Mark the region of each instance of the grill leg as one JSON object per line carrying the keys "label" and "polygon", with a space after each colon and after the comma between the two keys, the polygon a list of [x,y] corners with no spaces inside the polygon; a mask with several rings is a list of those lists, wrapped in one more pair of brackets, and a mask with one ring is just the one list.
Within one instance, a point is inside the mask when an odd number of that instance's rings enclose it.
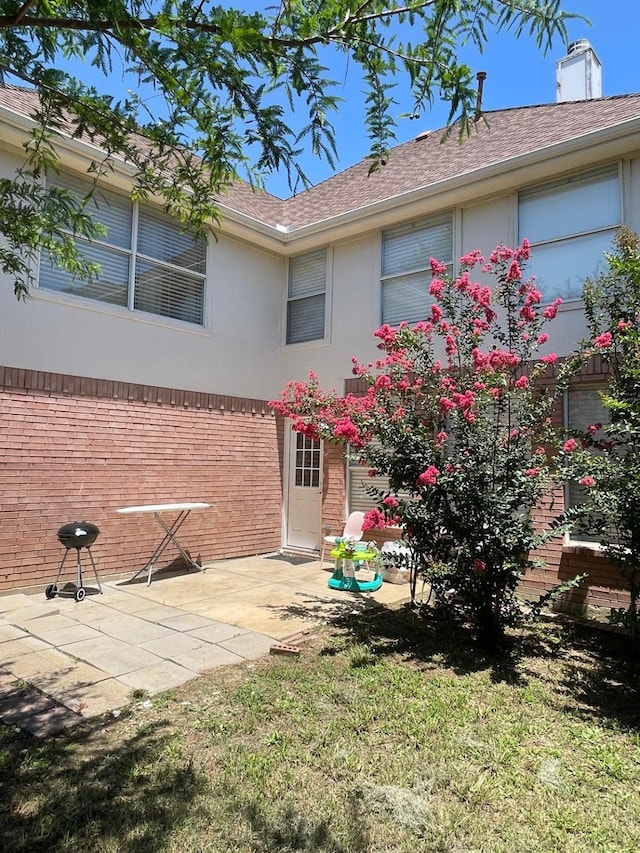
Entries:
{"label": "grill leg", "polygon": [[54,581],[54,586],[58,587],[57,586],[66,558],[68,554],[68,549],[66,549],[63,557],[59,567],[55,582]]}
{"label": "grill leg", "polygon": [[93,568],[96,581],[100,594],[103,592],[101,586],[98,576],[94,560],[91,552],[90,547],[87,547],[87,551],[91,561]]}

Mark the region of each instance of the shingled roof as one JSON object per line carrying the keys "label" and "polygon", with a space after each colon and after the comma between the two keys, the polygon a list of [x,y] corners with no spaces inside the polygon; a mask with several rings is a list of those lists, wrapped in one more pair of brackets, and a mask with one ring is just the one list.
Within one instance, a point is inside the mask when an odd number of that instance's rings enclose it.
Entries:
{"label": "shingled roof", "polygon": [[[455,130],[443,141],[444,129],[435,130],[393,148],[387,164],[377,172],[368,175],[370,161],[366,159],[286,201],[253,188],[241,181],[234,182],[220,201],[228,208],[267,225],[278,225],[293,229],[368,206],[404,193],[474,172],[483,167],[495,165],[543,148],[582,137],[586,134],[618,125],[640,116],[640,93],[581,101],[554,103],[486,112],[483,120],[477,122],[469,138],[460,144]],[[25,101],[25,90],[13,87],[0,88],[0,104],[24,115],[32,108],[34,101],[32,94]]]}

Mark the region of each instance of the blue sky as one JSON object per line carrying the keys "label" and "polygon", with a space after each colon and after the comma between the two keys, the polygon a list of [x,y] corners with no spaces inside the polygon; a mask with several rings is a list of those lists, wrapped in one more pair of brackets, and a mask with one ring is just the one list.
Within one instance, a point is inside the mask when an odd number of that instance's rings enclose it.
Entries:
{"label": "blue sky", "polygon": [[[556,98],[555,64],[557,60],[566,55],[565,47],[559,40],[545,57],[537,49],[533,41],[523,36],[518,41],[505,32],[492,36],[483,56],[471,51],[464,58],[475,71],[487,71],[483,97],[484,110],[492,110],[527,105],[554,102]],[[591,21],[591,26],[582,21],[569,22],[569,41],[585,38],[590,41],[602,64],[602,80],[603,96],[640,92],[640,64],[637,59],[640,34],[640,0],[564,0],[564,9],[583,15]],[[348,75],[339,93],[345,101],[334,120],[340,158],[336,171],[344,169],[363,159],[368,153],[368,141],[363,128],[363,113],[360,81]],[[400,120],[396,132],[398,143],[411,139],[424,130],[441,128],[445,125],[448,113],[447,105],[435,103],[431,112],[414,121],[408,119]],[[300,160],[311,183],[317,183],[331,176],[333,169],[308,153]],[[274,174],[268,179],[266,189],[284,198],[289,194],[285,178]],[[400,85],[394,96],[399,102],[397,109],[398,116],[409,109],[410,102]],[[334,79],[344,79],[344,69],[337,66]]]}

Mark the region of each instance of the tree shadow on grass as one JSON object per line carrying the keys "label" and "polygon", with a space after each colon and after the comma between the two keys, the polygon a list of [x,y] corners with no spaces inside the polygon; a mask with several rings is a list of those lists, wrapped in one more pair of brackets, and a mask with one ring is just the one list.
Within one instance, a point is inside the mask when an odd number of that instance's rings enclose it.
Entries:
{"label": "tree shadow on grass", "polygon": [[600,724],[607,723],[618,728],[640,730],[640,660],[632,655],[629,638],[625,635],[579,622],[568,622],[559,629],[562,634],[562,678],[560,685],[563,692],[573,700],[569,708],[572,713],[584,719],[596,719]]}
{"label": "tree shadow on grass", "polygon": [[548,655],[555,653],[542,638],[526,632],[515,631],[508,634],[498,652],[490,653],[478,647],[473,629],[469,624],[455,619],[444,619],[436,612],[423,608],[419,610],[406,605],[388,607],[356,593],[345,593],[344,599],[307,595],[301,596],[300,603],[271,607],[281,618],[302,619],[316,618],[350,638],[352,642],[366,645],[375,656],[395,654],[422,664],[436,662],[439,667],[446,667],[461,675],[488,669],[494,681],[522,684],[526,682],[520,662],[522,658],[533,654]]}
{"label": "tree shadow on grass", "polygon": [[337,838],[326,819],[314,819],[312,808],[310,817],[302,814],[290,806],[285,806],[269,817],[262,806],[254,800],[244,804],[236,804],[233,817],[247,822],[253,834],[253,845],[251,849],[256,853],[281,853],[286,850],[310,851],[319,853],[371,853],[369,832],[364,819],[359,798],[354,794],[345,801],[345,812],[349,817],[349,825],[347,829],[347,837],[344,841]]}
{"label": "tree shadow on grass", "polygon": [[[17,853],[50,853],[54,851],[88,851],[98,849],[113,849],[123,853],[149,853],[165,849],[168,832],[193,815],[194,802],[205,786],[204,778],[190,763],[167,759],[166,750],[172,736],[161,724],[140,728],[128,737],[110,742],[108,724],[101,744],[95,744],[106,721],[96,719],[59,736],[42,741],[10,727],[0,728],[0,831],[5,849]],[[80,768],[77,753],[86,750],[87,754]]]}

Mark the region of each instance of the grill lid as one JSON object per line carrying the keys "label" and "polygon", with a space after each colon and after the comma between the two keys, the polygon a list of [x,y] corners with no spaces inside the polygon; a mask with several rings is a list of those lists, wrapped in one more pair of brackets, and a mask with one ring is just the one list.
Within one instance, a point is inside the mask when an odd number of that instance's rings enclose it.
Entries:
{"label": "grill lid", "polygon": [[57,536],[60,542],[67,548],[79,548],[91,546],[96,539],[100,531],[96,525],[84,521],[78,522],[74,521],[63,525],[57,532]]}

